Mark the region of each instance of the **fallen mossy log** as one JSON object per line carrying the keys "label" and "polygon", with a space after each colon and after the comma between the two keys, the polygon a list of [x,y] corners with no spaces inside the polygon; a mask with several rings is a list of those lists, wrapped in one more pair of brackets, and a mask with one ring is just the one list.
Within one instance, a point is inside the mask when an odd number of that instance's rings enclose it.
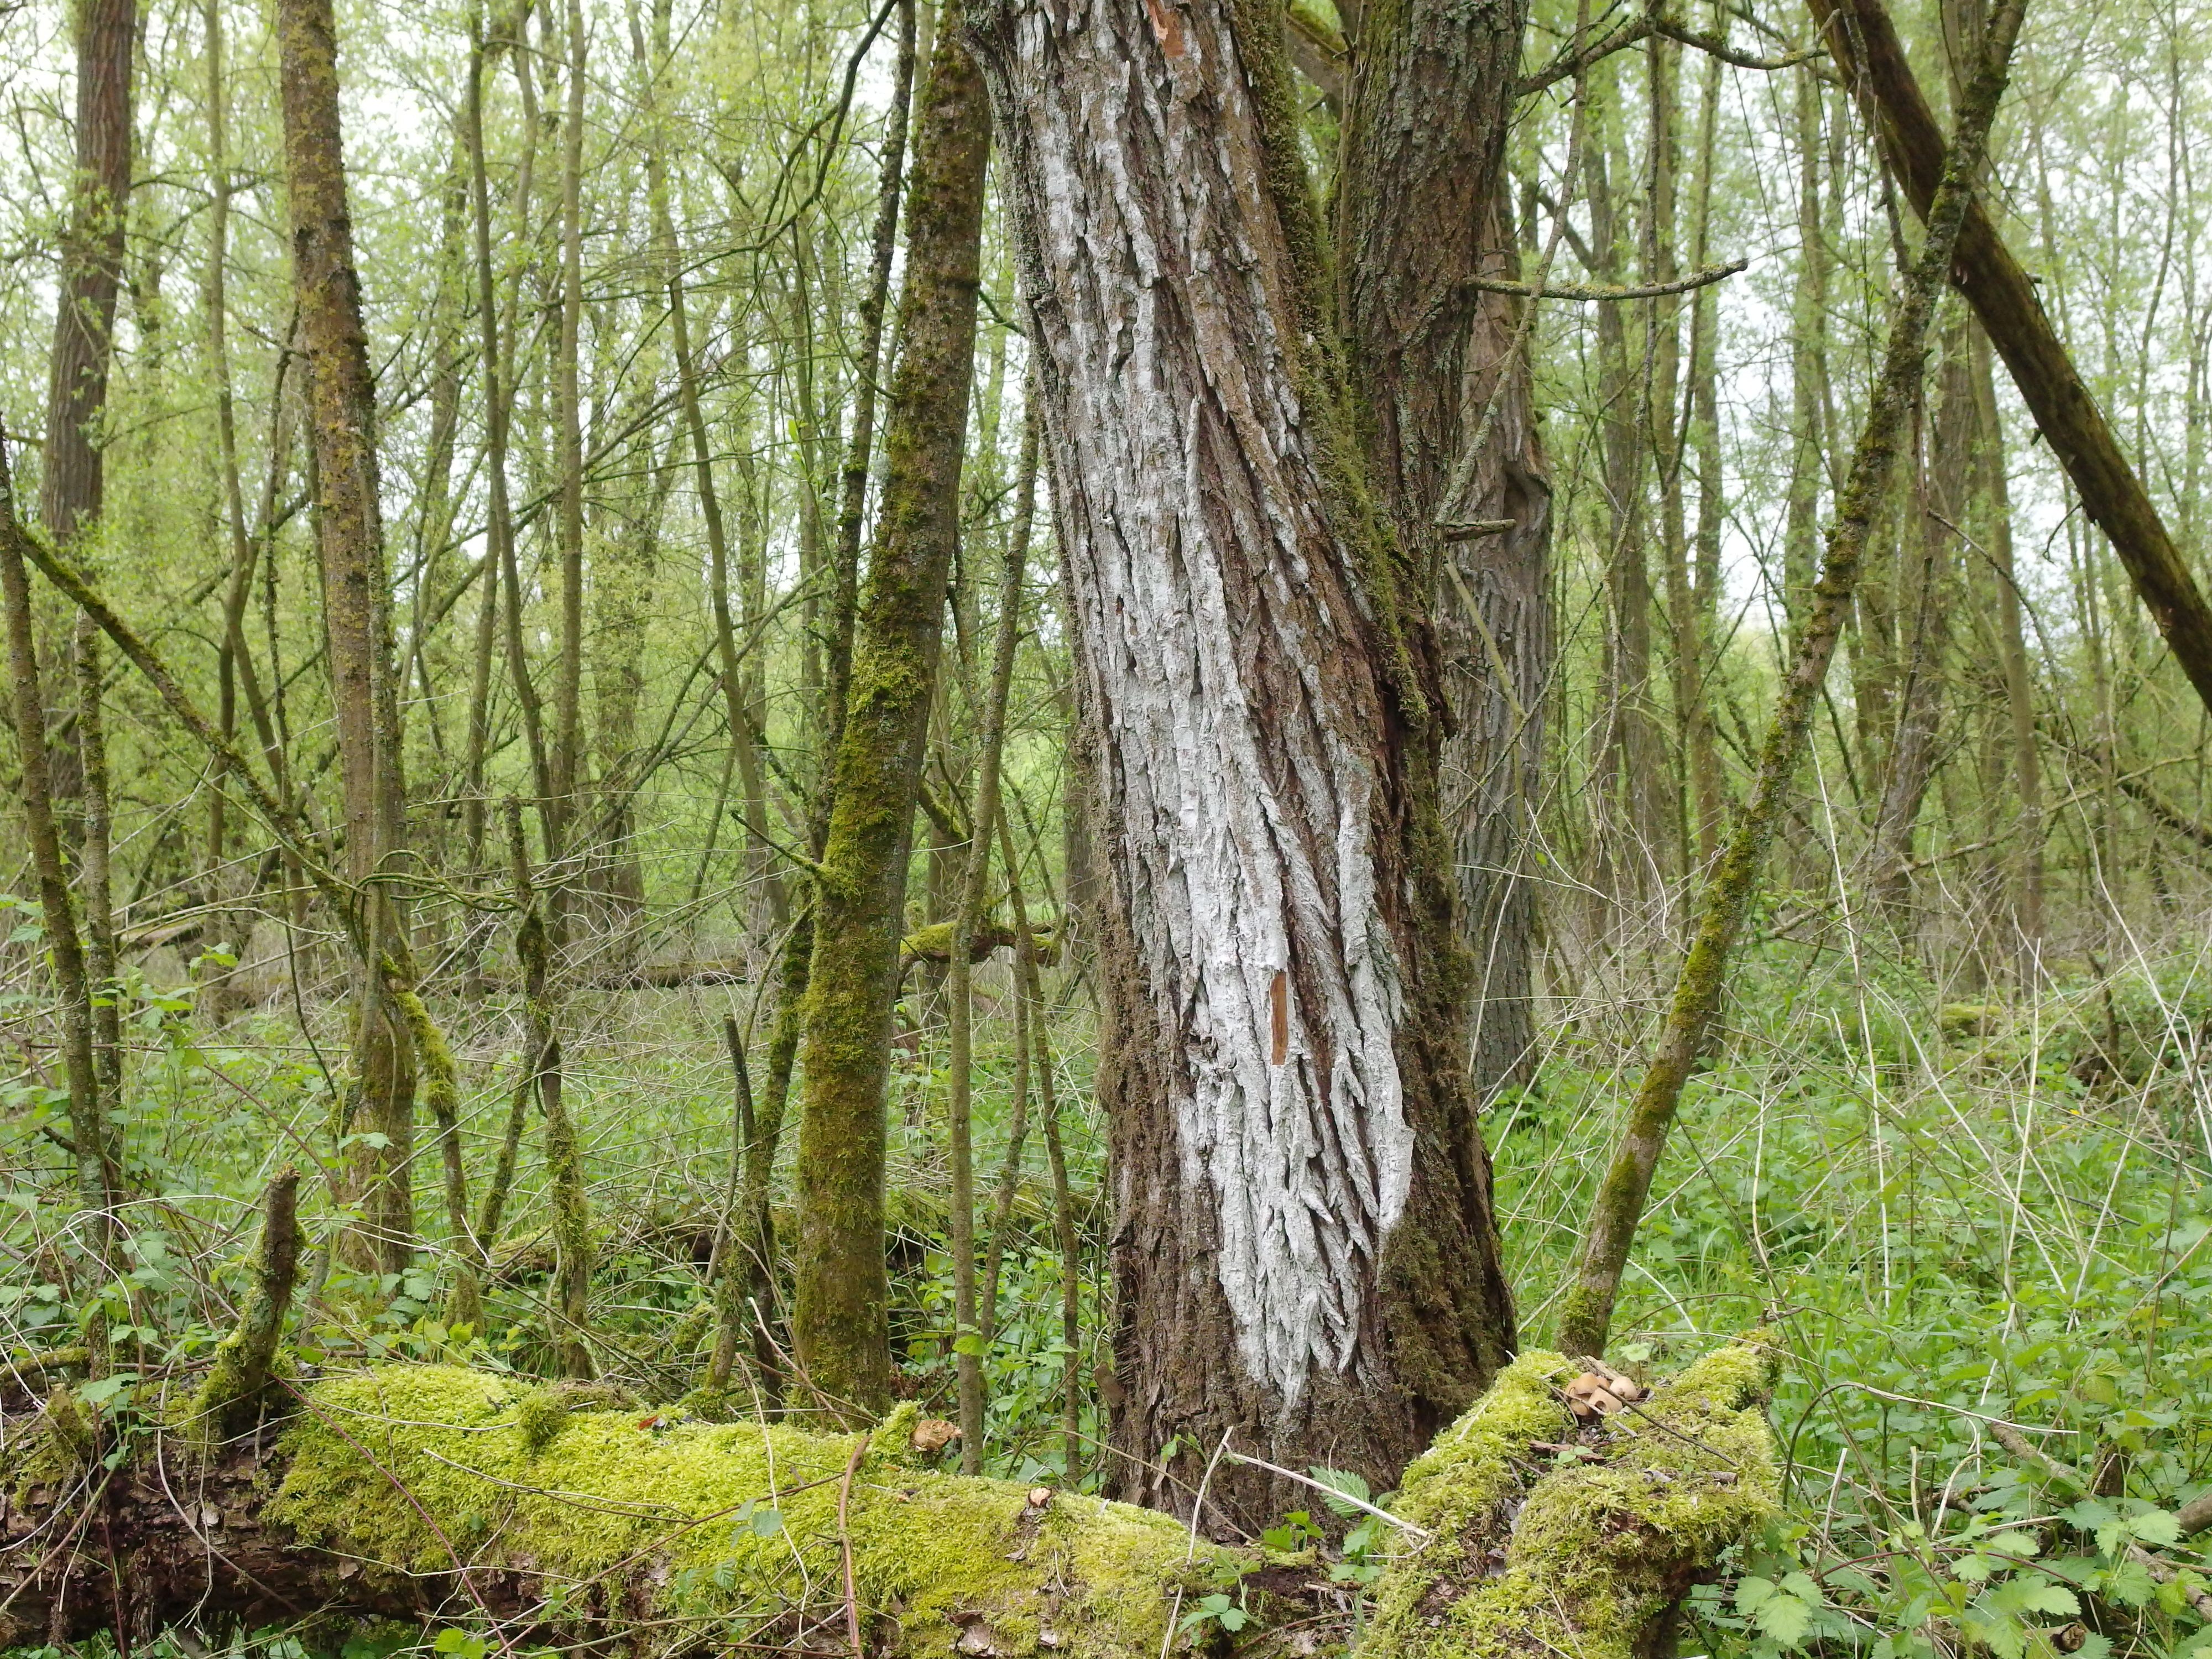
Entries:
{"label": "fallen mossy log", "polygon": [[[1176,1518],[1094,1498],[939,1472],[915,1445],[911,1405],[864,1437],[682,1420],[677,1413],[570,1409],[570,1397],[519,1378],[449,1367],[391,1366],[325,1380],[290,1395],[297,1410],[280,1435],[195,1461],[183,1436],[141,1431],[143,1454],[108,1474],[73,1401],[10,1430],[0,1513],[0,1646],[120,1625],[137,1641],[167,1626],[397,1618],[477,1629],[489,1645],[620,1636],[637,1654],[673,1654],[705,1647],[852,1653],[854,1627],[867,1654],[1150,1659],[1226,1640],[1229,1607],[1244,1615],[1237,1642],[1332,1610],[1317,1559],[1194,1539]],[[1408,1470],[1395,1504],[1397,1539],[1360,1651],[1370,1659],[1468,1659],[1545,1651],[1625,1659],[1652,1651],[1684,1593],[1775,1512],[1779,1486],[1763,1408],[1769,1373],[1757,1348],[1738,1344],[1711,1353],[1637,1405],[1578,1425],[1564,1389],[1581,1367],[1554,1354],[1526,1354]]]}

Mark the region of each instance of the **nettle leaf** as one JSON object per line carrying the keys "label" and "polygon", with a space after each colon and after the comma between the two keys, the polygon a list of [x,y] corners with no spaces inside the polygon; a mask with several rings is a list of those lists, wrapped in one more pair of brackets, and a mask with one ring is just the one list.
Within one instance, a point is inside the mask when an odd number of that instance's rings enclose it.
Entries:
{"label": "nettle leaf", "polygon": [[1976,1602],[1963,1622],[1967,1634],[1977,1638],[2001,1659],[2024,1659],[2027,1632],[2021,1622],[1985,1600]]}
{"label": "nettle leaf", "polygon": [[2178,1517],[2171,1512],[2154,1509],[2130,1516],[2125,1522],[2127,1529],[2136,1540],[2155,1547],[2170,1546],[2179,1542],[2180,1534]]}
{"label": "nettle leaf", "polygon": [[2079,1602],[2073,1592],[2059,1585],[2023,1583],[2008,1587],[2007,1601],[2024,1613],[2048,1614],[2070,1618],[2079,1612]]}
{"label": "nettle leaf", "polygon": [[2151,1600],[2155,1591],[2155,1584],[2147,1569],[2138,1561],[2124,1559],[2117,1563],[2106,1575],[2101,1594],[2130,1607],[2142,1607]]}
{"label": "nettle leaf", "polygon": [[2060,1518],[2078,1530],[2087,1533],[2097,1533],[2116,1522],[2119,1518],[2118,1513],[2109,1504],[2094,1498],[2084,1498],[2060,1513]]}

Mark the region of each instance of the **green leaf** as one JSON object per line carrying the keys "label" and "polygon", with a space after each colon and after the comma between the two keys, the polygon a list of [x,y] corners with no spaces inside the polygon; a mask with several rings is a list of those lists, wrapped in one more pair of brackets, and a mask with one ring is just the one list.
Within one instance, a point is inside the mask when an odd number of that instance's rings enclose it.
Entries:
{"label": "green leaf", "polygon": [[782,1530],[784,1523],[779,1510],[772,1508],[755,1509],[750,1517],[750,1527],[756,1535],[762,1538],[772,1537]]}
{"label": "green leaf", "polygon": [[982,1358],[988,1352],[988,1346],[980,1334],[967,1331],[957,1336],[951,1345],[952,1352],[959,1355]]}
{"label": "green leaf", "polygon": [[1795,1595],[1778,1592],[1763,1600],[1753,1616],[1753,1623],[1764,1634],[1784,1648],[1795,1646],[1810,1629],[1813,1608]]}
{"label": "green leaf", "polygon": [[2060,1513],[2060,1518],[2078,1530],[2093,1534],[2118,1520],[2118,1513],[2110,1505],[2094,1498],[2084,1498]]}
{"label": "green leaf", "polygon": [[2014,1587],[2009,1600],[2023,1612],[2071,1617],[2079,1612],[2079,1601],[2072,1591],[2056,1584],[2024,1584]]}
{"label": "green leaf", "polygon": [[2151,1510],[2130,1516],[2125,1523],[2128,1531],[2140,1542],[2155,1547],[2169,1546],[2179,1542],[2180,1534],[2177,1516],[2163,1510]]}
{"label": "green leaf", "polygon": [[[1329,1490],[1324,1498],[1331,1510],[1344,1518],[1363,1512],[1359,1505],[1371,1501],[1371,1489],[1364,1478],[1352,1472],[1314,1466],[1308,1471],[1312,1478]],[[1343,1497],[1357,1499],[1359,1503],[1346,1503]]]}

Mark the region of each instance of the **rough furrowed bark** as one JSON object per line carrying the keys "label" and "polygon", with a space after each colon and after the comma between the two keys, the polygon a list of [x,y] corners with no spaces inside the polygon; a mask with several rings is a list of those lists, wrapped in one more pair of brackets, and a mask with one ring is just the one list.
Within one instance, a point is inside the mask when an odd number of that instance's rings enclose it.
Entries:
{"label": "rough furrowed bark", "polygon": [[[176,1621],[206,1630],[315,1615],[331,1635],[365,1615],[464,1625],[498,1646],[618,1637],[631,1653],[660,1656],[714,1644],[793,1652],[848,1649],[841,1556],[851,1547],[854,1607],[868,1654],[1136,1659],[1209,1650],[1219,1627],[1186,1618],[1200,1597],[1224,1592],[1249,1615],[1248,1637],[1315,1619],[1303,1587],[1323,1572],[1316,1557],[1205,1544],[1170,1516],[1079,1495],[943,1473],[910,1449],[916,1409],[909,1404],[861,1437],[686,1420],[680,1413],[580,1408],[594,1393],[451,1367],[392,1365],[295,1389],[296,1410],[272,1447],[234,1441],[211,1462],[185,1463],[164,1436],[111,1480],[101,1540],[71,1547],[86,1487],[88,1422],[71,1401],[11,1442],[0,1503],[0,1641],[85,1634],[126,1615],[139,1640]],[[1555,1354],[1525,1355],[1407,1471],[1395,1544],[1360,1651],[1370,1659],[1468,1659],[1558,1650],[1586,1659],[1628,1659],[1661,1627],[1682,1593],[1776,1511],[1774,1450],[1759,1406],[1767,1378],[1759,1351],[1736,1345],[1705,1357],[1636,1407],[1577,1430],[1560,1388],[1577,1369]],[[112,1571],[127,1584],[124,1606],[108,1592]]]}
{"label": "rough furrowed bark", "polygon": [[1807,746],[1813,710],[1850,609],[1875,522],[1880,514],[1924,369],[1929,323],[1974,191],[1990,125],[2003,94],[2025,0],[1999,0],[1990,13],[1986,51],[1960,103],[1958,126],[1923,243],[1905,280],[1885,349],[1881,372],[1857,441],[1805,624],[1764,738],[1753,790],[1702,896],[1700,922],[1680,971],[1668,1017],[1589,1212],[1574,1282],[1563,1299],[1559,1340],[1569,1352],[1595,1356],[1604,1352],[1620,1282],[1658,1163],[1687,1081],[1722,1003],[1729,961],[1781,817],[1783,803]]}
{"label": "rough furrowed bark", "polygon": [[884,1266],[884,1092],[909,841],[938,664],[947,580],[958,532],[959,480],[971,378],[989,112],[976,70],[957,38],[957,9],[940,33],[918,116],[900,360],[890,390],[882,523],[860,617],[847,717],[836,754],[833,805],[817,879],[811,960],[803,1014],[799,1175],[799,1229],[793,1329],[799,1359],[816,1390],[838,1408],[879,1409],[890,1398],[888,1291]]}
{"label": "rough furrowed bark", "polygon": [[[1117,1170],[1115,1476],[1124,1496],[1170,1506],[1226,1432],[1249,1450],[1393,1476],[1510,1354],[1513,1315],[1496,1264],[1479,1140],[1465,1133],[1464,965],[1450,939],[1449,853],[1435,807],[1438,717],[1418,593],[1364,489],[1327,296],[1320,233],[1297,151],[1277,19],[1224,1],[1138,9],[1001,0],[970,17],[999,112],[1010,214],[1019,232],[1082,684],[1114,890],[1099,923],[1104,1024],[1098,1083]],[[1263,1523],[1302,1501],[1253,1468],[1223,1466],[1211,1489],[1226,1513]],[[1163,1468],[1158,1452],[1170,1441],[1196,1449]]]}

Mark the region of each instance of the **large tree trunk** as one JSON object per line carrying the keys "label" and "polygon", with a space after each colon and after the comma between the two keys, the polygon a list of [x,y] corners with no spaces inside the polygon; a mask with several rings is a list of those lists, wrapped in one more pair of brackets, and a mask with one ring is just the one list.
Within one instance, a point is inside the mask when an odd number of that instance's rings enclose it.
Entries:
{"label": "large tree trunk", "polygon": [[100,516],[104,496],[103,418],[112,356],[112,336],[125,246],[125,210],[131,183],[132,85],[137,26],[137,0],[84,0],[76,9],[76,172],[69,226],[63,244],[61,288],[50,368],[47,434],[40,483],[40,519],[52,534],[64,542]]}
{"label": "large tree trunk", "polygon": [[900,358],[890,388],[883,513],[858,626],[847,716],[835,757],[834,799],[821,865],[802,1032],[799,1182],[799,1233],[793,1332],[799,1360],[814,1389],[836,1408],[881,1409],[890,1393],[887,1285],[884,1263],[884,1093],[912,823],[937,673],[947,582],[959,529],[959,479],[969,401],[989,114],[980,80],[954,29],[941,31],[919,112]]}
{"label": "large tree trunk", "polygon": [[[1367,12],[1350,106],[1342,234],[1348,330],[1363,405],[1369,471],[1409,565],[1425,574],[1452,726],[1443,741],[1442,790],[1457,863],[1461,934],[1475,960],[1467,1045],[1478,1101],[1528,1077],[1534,1047],[1530,976],[1536,890],[1528,878],[1534,782],[1544,734],[1540,707],[1553,657],[1546,587],[1551,495],[1536,432],[1528,352],[1511,353],[1524,301],[1474,289],[1470,277],[1516,276],[1503,149],[1522,35],[1519,8],[1477,13],[1426,4]],[[1437,525],[1444,519],[1508,527],[1446,544]],[[1462,456],[1479,443],[1462,500],[1446,501]],[[1447,1131],[1451,1140],[1477,1136],[1472,1121]]]}
{"label": "large tree trunk", "polygon": [[[1223,1626],[1194,1615],[1210,1592],[1226,1589],[1252,1637],[1341,1632],[1349,1617],[1307,1589],[1319,1565],[1194,1540],[1177,1519],[1073,1493],[941,1473],[914,1449],[912,1405],[857,1437],[609,1408],[605,1389],[531,1388],[524,1379],[447,1367],[393,1366],[331,1379],[283,1401],[289,1433],[249,1435],[202,1461],[180,1455],[180,1437],[152,1437],[112,1476],[100,1467],[96,1425],[65,1389],[0,1455],[0,1644],[65,1640],[112,1629],[122,1651],[177,1625],[220,1638],[230,1628],[374,1616],[467,1628],[489,1647],[617,1645],[647,1659],[729,1644],[738,1650],[915,1656],[1058,1654],[1067,1659],[1142,1659],[1215,1650]],[[1711,1353],[1650,1396],[1623,1433],[1575,1423],[1559,1390],[1576,1369],[1556,1355],[1529,1354],[1408,1474],[1373,1618],[1359,1647],[1368,1659],[1432,1659],[1444,1654],[1573,1652],[1578,1659],[1632,1659],[1719,1556],[1778,1515],[1778,1477],[1763,1413],[1764,1361],[1741,1345]],[[1555,1443],[1573,1438],[1586,1458],[1559,1460]]]}
{"label": "large tree trunk", "polygon": [[[1084,9],[1060,0],[1003,0],[971,15],[999,113],[1009,208],[1020,237],[1073,605],[1083,713],[1097,747],[1102,836],[1112,885],[1098,941],[1105,1018],[1097,1088],[1110,1120],[1117,1197],[1115,1483],[1127,1496],[1168,1505],[1225,1437],[1293,1465],[1324,1461],[1389,1480],[1510,1354],[1515,1335],[1463,1066],[1468,967],[1454,933],[1451,852],[1437,807],[1443,712],[1422,572],[1370,506],[1323,285],[1322,238],[1298,156],[1279,22],[1221,1]],[[1459,96],[1483,63],[1511,64],[1511,45],[1417,4],[1365,93],[1384,112]],[[1464,194],[1458,261],[1477,258],[1497,141],[1471,147],[1486,176],[1455,177],[1451,143],[1411,134],[1427,185],[1409,200]],[[1256,1468],[1224,1465],[1212,1483],[1230,1514],[1260,1522],[1297,1504]],[[1403,234],[1379,210],[1369,232],[1379,270]],[[1396,441],[1413,454],[1451,435],[1424,427]],[[1381,116],[1376,148],[1410,142]]]}
{"label": "large tree trunk", "polygon": [[317,465],[325,624],[343,805],[348,878],[357,885],[356,1088],[351,1119],[364,1134],[381,1135],[384,1145],[357,1139],[349,1152],[364,1216],[357,1262],[387,1273],[408,1266],[414,1245],[411,1175],[414,1069],[411,1042],[385,990],[380,963],[386,952],[404,959],[407,947],[388,884],[372,881],[404,848],[404,782],[374,428],[374,398],[352,240],[341,139],[331,0],[281,0],[276,15],[295,272],[310,430]]}

